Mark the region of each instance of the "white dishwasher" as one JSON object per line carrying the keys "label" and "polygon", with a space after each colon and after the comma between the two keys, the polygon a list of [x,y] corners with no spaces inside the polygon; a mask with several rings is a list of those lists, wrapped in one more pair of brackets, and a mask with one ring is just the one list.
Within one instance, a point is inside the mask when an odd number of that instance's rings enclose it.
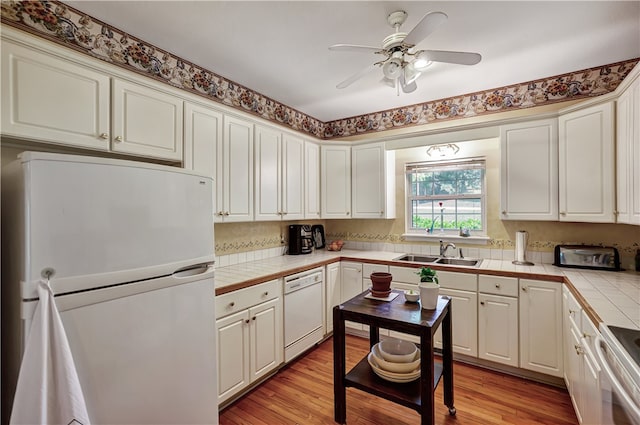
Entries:
{"label": "white dishwasher", "polygon": [[284,284],[284,336],[285,350],[284,359],[287,363],[323,339],[324,334],[323,317],[323,299],[324,271],[322,267],[285,277]]}

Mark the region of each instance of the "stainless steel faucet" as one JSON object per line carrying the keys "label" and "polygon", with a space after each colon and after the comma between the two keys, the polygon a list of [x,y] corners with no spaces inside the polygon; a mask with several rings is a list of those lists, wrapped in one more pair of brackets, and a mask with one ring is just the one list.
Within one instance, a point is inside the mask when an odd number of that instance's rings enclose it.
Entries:
{"label": "stainless steel faucet", "polygon": [[456,247],[454,243],[448,243],[445,245],[441,239],[440,242],[440,256],[445,257],[446,257],[446,252],[449,247],[452,247],[455,251]]}

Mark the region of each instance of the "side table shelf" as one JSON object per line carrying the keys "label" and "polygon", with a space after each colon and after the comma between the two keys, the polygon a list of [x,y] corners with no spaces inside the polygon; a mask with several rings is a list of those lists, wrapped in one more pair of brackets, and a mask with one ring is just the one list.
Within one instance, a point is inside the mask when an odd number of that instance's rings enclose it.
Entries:
{"label": "side table shelf", "polygon": [[[333,308],[334,330],[333,340],[334,356],[334,397],[335,423],[346,424],[346,387],[352,387],[413,409],[421,414],[421,425],[433,425],[435,421],[434,390],[442,379],[444,386],[444,404],[448,407],[450,415],[455,415],[453,391],[453,359],[451,325],[451,301],[448,297],[440,296],[435,310],[425,310],[417,303],[406,303],[402,293],[389,302],[365,298],[367,291]],[[396,383],[384,380],[375,374],[365,357],[350,371],[346,373],[346,356],[345,321],[361,323],[369,326],[370,348],[379,342],[379,329],[382,328],[419,336],[421,352],[420,359],[421,374],[417,380],[406,383]],[[434,361],[433,337],[436,331],[442,325],[442,362]]]}

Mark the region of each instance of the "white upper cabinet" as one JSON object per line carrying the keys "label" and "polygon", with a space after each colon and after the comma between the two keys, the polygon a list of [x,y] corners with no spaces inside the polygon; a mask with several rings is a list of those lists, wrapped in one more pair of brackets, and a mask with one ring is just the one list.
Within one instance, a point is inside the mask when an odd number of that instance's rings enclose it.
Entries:
{"label": "white upper cabinet", "polygon": [[182,160],[183,140],[183,100],[173,95],[141,85],[114,78],[112,84],[112,150],[116,152],[173,160]]}
{"label": "white upper cabinet", "polygon": [[614,208],[615,187],[614,176],[614,151],[613,100],[605,103],[559,115],[559,211],[560,221],[571,221],[611,223],[615,221]]}
{"label": "white upper cabinet", "polygon": [[315,219],[320,218],[320,147],[316,144],[305,140],[304,144],[305,154],[304,161],[304,219]]}
{"label": "white upper cabinet", "polygon": [[[221,183],[222,179],[217,174],[218,153],[221,149],[223,137],[223,115],[219,111],[200,105],[186,102],[184,108],[184,130],[185,134],[183,162],[184,168],[201,172],[214,177],[216,185],[215,189],[217,194],[222,190]],[[214,211],[218,211],[217,206],[214,204]],[[216,198],[215,193],[213,198],[215,203]]]}
{"label": "white upper cabinet", "polygon": [[621,223],[640,225],[640,78],[637,79],[621,94],[617,101],[616,114],[616,173],[617,203],[616,207],[617,221]]}
{"label": "white upper cabinet", "polygon": [[386,151],[384,143],[369,144],[351,147],[352,211],[352,218],[384,218],[388,219],[395,218],[395,151]]}
{"label": "white upper cabinet", "polygon": [[502,126],[500,130],[501,156],[501,171],[500,175],[501,189],[501,220],[558,220],[558,133],[557,118],[544,120],[534,121]]}
{"label": "white upper cabinet", "polygon": [[335,218],[351,218],[351,147],[342,145],[321,145],[321,217],[326,219]]}
{"label": "white upper cabinet", "polygon": [[304,141],[303,140],[269,127],[256,126],[255,143],[255,220],[293,220],[303,218],[303,188]]}
{"label": "white upper cabinet", "polygon": [[1,51],[2,80],[1,121],[2,135],[18,138],[106,151],[110,150],[110,80],[108,75],[96,72],[87,67],[2,40]]}
{"label": "white upper cabinet", "polygon": [[223,141],[217,154],[218,161],[216,173],[218,177],[217,186],[221,188],[216,195],[216,213],[215,217],[217,222],[237,222],[253,220],[253,177],[254,163],[253,159],[254,135],[253,122],[225,114],[223,124]]}

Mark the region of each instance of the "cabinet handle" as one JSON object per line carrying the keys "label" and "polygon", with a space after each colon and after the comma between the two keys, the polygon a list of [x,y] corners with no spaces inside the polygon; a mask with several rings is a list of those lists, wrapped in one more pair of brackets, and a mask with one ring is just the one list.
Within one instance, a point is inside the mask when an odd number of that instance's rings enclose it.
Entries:
{"label": "cabinet handle", "polygon": [[574,345],[575,350],[577,355],[579,355],[583,354],[583,350],[581,346],[579,345]]}
{"label": "cabinet handle", "polygon": [[346,215],[350,215],[350,212],[346,212]]}
{"label": "cabinet handle", "polygon": [[228,211],[224,213],[225,216],[229,216],[230,214]]}
{"label": "cabinet handle", "polygon": [[223,216],[224,215],[222,211],[220,211],[216,214],[219,216]]}
{"label": "cabinet handle", "polygon": [[115,141],[119,143],[122,142],[122,137],[120,136],[116,136],[115,139]]}
{"label": "cabinet handle", "polygon": [[502,213],[502,215],[506,215],[506,210],[504,210],[500,213]]}
{"label": "cabinet handle", "polygon": [[251,320],[247,319],[246,318],[245,323],[249,324],[247,323],[250,323],[250,321]]}
{"label": "cabinet handle", "polygon": [[283,214],[281,215],[287,215],[287,212],[285,211],[281,213]]}
{"label": "cabinet handle", "polygon": [[380,211],[380,215],[384,215],[384,211]]}
{"label": "cabinet handle", "polygon": [[106,133],[101,133],[99,137],[102,139],[108,139],[108,134]]}
{"label": "cabinet handle", "polygon": [[265,291],[263,295],[264,297],[268,296],[269,292],[267,291]]}
{"label": "cabinet handle", "polygon": [[561,210],[560,215],[565,216],[566,214],[566,212],[562,211]]}
{"label": "cabinet handle", "polygon": [[577,312],[574,310],[569,309],[569,315],[572,316]]}
{"label": "cabinet handle", "polygon": [[523,286],[522,289],[523,292],[527,292],[528,288],[527,290],[527,287]]}
{"label": "cabinet handle", "polygon": [[234,307],[235,306],[235,302],[230,302],[229,305],[230,307]]}
{"label": "cabinet handle", "polygon": [[585,333],[584,331],[583,336],[586,340],[586,338],[591,338],[592,336],[592,335],[586,332]]}
{"label": "cabinet handle", "polygon": [[483,301],[480,302],[481,305],[485,305],[485,302]]}
{"label": "cabinet handle", "polygon": [[499,289],[501,286],[498,282],[497,284],[496,282],[495,287]]}
{"label": "cabinet handle", "polygon": [[252,320],[255,321],[256,320],[256,316],[252,317]]}

